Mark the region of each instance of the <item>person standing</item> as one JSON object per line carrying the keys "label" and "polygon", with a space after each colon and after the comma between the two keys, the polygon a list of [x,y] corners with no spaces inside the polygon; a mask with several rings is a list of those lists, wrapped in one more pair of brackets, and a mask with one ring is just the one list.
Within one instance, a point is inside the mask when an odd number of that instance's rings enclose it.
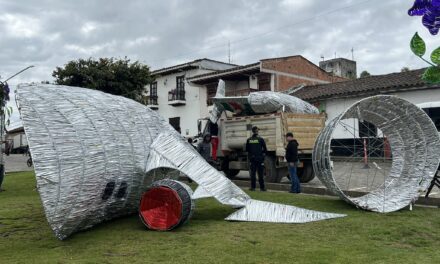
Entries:
{"label": "person standing", "polygon": [[256,187],[256,174],[258,171],[258,179],[261,192],[262,191],[266,191],[264,180],[264,161],[267,150],[265,142],[263,138],[259,137],[258,132],[260,131],[255,125],[252,129],[253,135],[247,139],[246,144],[246,150],[248,154],[248,158],[250,163],[251,191],[254,191]]}
{"label": "person standing", "polygon": [[288,164],[288,168],[291,181],[291,188],[290,192],[293,193],[300,193],[301,191],[300,183],[299,179],[297,175],[298,150],[298,143],[296,139],[295,141],[293,134],[289,132],[289,133],[286,134],[286,139],[288,143],[286,149],[286,153],[285,157]]}
{"label": "person standing", "polygon": [[212,153],[212,158],[215,162],[217,159],[217,154],[219,141],[218,134],[218,125],[215,123],[211,123],[213,122],[209,121],[209,131],[211,135]]}
{"label": "person standing", "polygon": [[198,144],[197,149],[198,153],[209,163],[211,163],[212,159],[211,158],[211,135],[209,134],[205,134],[203,138],[203,141]]}

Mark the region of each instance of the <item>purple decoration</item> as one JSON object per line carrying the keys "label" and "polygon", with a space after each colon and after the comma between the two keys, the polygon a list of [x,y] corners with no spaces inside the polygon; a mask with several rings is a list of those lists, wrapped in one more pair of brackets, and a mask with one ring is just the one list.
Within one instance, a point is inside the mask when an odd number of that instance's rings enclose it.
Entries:
{"label": "purple decoration", "polygon": [[423,25],[427,28],[432,35],[436,35],[439,31],[440,27],[440,0],[416,0],[412,8],[407,11],[410,16],[423,16],[422,21]]}

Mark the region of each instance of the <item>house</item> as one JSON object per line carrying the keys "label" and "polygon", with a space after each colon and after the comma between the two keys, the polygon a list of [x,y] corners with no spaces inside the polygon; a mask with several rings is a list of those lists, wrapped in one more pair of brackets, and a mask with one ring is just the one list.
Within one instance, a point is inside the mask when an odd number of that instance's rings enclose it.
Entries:
{"label": "house", "polygon": [[22,125],[21,125],[10,128],[9,128],[5,136],[6,143],[5,150],[6,148],[8,153],[23,153],[27,150],[28,142],[27,144],[27,139]]}
{"label": "house", "polygon": [[347,79],[328,73],[302,56],[291,56],[278,58],[263,59],[258,62],[242,66],[206,59],[201,59],[153,71],[152,74],[156,81],[149,86],[149,107],[158,111],[158,113],[168,120],[173,127],[180,130],[183,136],[194,136],[198,133],[197,123],[198,119],[207,117],[212,104],[211,98],[215,96],[219,79],[223,79],[226,83],[226,96],[233,96],[247,95],[253,91],[284,91],[293,86],[309,85],[330,83]]}
{"label": "house", "polygon": [[357,77],[357,68],[356,61],[351,60],[343,58],[334,58],[336,59],[324,60],[319,62],[319,67],[328,72],[336,76],[345,77],[343,78],[352,79],[356,79]]}
{"label": "house", "polygon": [[[411,71],[371,76],[343,82],[307,86],[290,94],[298,97],[315,105],[323,112],[327,115],[327,123],[339,115],[353,104],[358,101],[364,98],[375,95],[394,95],[404,99],[417,105],[425,110],[439,129],[440,121],[440,84],[429,84],[422,80],[421,77],[425,69],[420,69]],[[342,127],[337,127],[332,137],[341,141],[348,140],[353,141],[353,134]],[[358,120],[351,125],[356,132],[355,136],[360,137],[365,134],[362,130],[366,127],[359,124],[360,120]],[[378,135],[381,133],[373,125],[367,129]]]}
{"label": "house", "polygon": [[346,80],[346,79],[328,73],[316,65],[300,55],[295,56],[283,57],[277,58],[263,59],[258,62],[221,71],[199,75],[188,78],[188,81],[194,84],[205,86],[207,90],[208,105],[213,103],[208,99],[215,96],[217,84],[219,79],[225,80],[226,86],[226,96],[238,96],[247,95],[253,91],[270,91],[283,92],[294,86],[321,84],[331,83]]}
{"label": "house", "polygon": [[152,75],[156,80],[147,88],[149,97],[147,106],[155,110],[171,124],[176,130],[180,130],[183,136],[193,136],[197,134],[197,119],[204,116],[208,113],[206,102],[206,92],[205,88],[188,82],[189,78],[202,74],[235,68],[237,65],[217,61],[208,59],[199,59],[193,61],[153,71]]}

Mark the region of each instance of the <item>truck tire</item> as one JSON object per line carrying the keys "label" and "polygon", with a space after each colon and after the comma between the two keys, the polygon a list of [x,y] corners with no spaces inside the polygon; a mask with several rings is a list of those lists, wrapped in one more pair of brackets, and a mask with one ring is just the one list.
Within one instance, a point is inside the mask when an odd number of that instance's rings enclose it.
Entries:
{"label": "truck tire", "polygon": [[233,179],[239,174],[240,170],[236,169],[226,169],[228,170],[224,171],[227,177],[227,178],[232,179]]}
{"label": "truck tire", "polygon": [[300,181],[300,183],[305,183],[309,182],[314,179],[315,176],[313,171],[313,167],[311,161],[304,161],[304,167],[302,168],[298,168],[297,174]]}
{"label": "truck tire", "polygon": [[264,171],[266,181],[270,183],[275,183],[279,182],[278,172],[276,166],[276,161],[274,156],[267,155],[265,158],[264,165],[265,168]]}
{"label": "truck tire", "polygon": [[241,170],[235,169],[229,169],[229,161],[228,156],[221,161],[221,170],[225,173],[226,177],[232,180],[233,179],[237,176],[240,171]]}

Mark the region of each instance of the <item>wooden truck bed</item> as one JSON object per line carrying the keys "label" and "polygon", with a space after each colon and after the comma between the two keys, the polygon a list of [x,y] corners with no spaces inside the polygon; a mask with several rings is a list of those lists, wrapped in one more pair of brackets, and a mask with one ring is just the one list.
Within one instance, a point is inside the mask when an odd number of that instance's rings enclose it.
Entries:
{"label": "wooden truck bed", "polygon": [[225,151],[243,150],[247,139],[252,135],[251,128],[256,125],[260,130],[259,134],[266,142],[268,150],[276,153],[276,156],[284,156],[285,152],[285,133],[292,132],[299,143],[299,149],[302,151],[312,151],[315,140],[325,123],[325,116],[317,114],[303,114],[281,113],[275,113],[269,114],[240,117],[235,117],[222,119],[220,123],[220,139],[221,149]]}

